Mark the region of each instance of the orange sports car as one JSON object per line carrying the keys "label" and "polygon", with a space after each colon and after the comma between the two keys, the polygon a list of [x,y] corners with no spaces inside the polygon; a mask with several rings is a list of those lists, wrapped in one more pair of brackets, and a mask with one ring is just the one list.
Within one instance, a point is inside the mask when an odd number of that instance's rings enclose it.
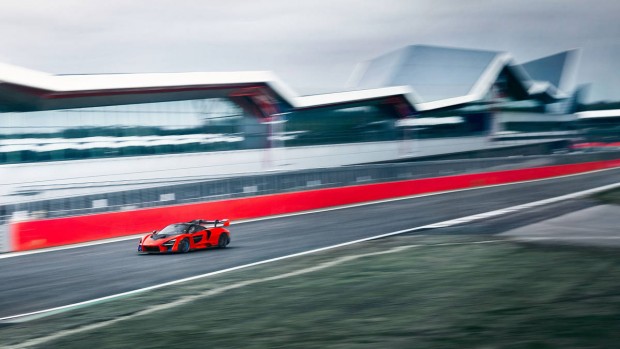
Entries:
{"label": "orange sports car", "polygon": [[200,219],[185,223],[179,223],[171,224],[159,231],[154,231],[140,239],[138,247],[138,251],[142,253],[161,253],[174,252],[185,253],[191,250],[202,249],[213,247],[226,248],[230,241],[230,232],[227,228],[230,224],[229,219],[215,220],[202,220]]}

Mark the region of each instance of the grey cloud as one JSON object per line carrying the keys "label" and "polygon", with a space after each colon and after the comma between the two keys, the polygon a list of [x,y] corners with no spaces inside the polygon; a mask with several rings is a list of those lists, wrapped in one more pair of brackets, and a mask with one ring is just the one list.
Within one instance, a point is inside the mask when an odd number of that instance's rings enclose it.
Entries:
{"label": "grey cloud", "polygon": [[318,0],[310,1],[264,0],[244,1],[136,0],[132,1],[28,0],[3,0],[0,4],[0,32],[10,34],[0,36],[0,59],[10,63],[57,73],[135,72],[156,71],[223,71],[253,69],[272,70],[299,90],[311,92],[336,90],[342,87],[356,63],[405,45],[420,43],[509,51],[521,62],[571,48],[584,48],[578,81],[594,83],[593,98],[620,98],[620,74],[615,67],[620,49],[620,26],[615,18],[620,11],[620,2],[611,1],[549,0],[498,1],[494,0],[450,1],[445,0],[387,1],[361,0]]}

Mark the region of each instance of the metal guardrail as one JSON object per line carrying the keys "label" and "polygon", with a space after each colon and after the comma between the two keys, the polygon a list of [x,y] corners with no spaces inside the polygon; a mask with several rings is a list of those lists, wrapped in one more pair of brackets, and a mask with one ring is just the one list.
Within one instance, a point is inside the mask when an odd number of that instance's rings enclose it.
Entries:
{"label": "metal guardrail", "polygon": [[170,205],[212,201],[233,198],[355,185],[437,177],[442,176],[557,165],[571,164],[594,161],[620,159],[620,150],[611,152],[559,154],[555,155],[533,156],[417,162],[413,163],[373,164],[266,174],[201,181],[190,183],[79,196],[44,200],[8,205],[0,205],[0,227],[11,219],[25,219],[52,218],[129,210]]}

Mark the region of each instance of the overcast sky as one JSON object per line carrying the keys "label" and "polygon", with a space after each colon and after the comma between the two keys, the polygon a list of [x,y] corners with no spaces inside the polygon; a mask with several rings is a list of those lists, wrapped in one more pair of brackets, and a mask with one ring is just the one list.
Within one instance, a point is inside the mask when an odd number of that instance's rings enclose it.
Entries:
{"label": "overcast sky", "polygon": [[591,82],[590,100],[620,99],[620,0],[582,0],[451,0],[263,0],[169,0],[0,0],[0,61],[52,73],[98,73],[264,70],[273,71],[300,93],[314,93],[343,89],[356,64],[391,50],[411,44],[425,44],[504,51],[510,52],[519,63],[568,49],[581,48],[578,82]]}

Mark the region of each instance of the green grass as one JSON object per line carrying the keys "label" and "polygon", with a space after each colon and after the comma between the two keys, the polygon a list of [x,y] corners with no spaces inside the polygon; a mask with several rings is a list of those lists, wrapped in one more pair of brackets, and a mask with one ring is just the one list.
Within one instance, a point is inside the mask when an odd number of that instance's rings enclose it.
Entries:
{"label": "green grass", "polygon": [[[32,321],[0,328],[0,347],[124,316],[131,317],[103,327],[81,332],[41,344],[45,348],[199,348],[203,347],[224,348],[587,348],[612,348],[620,342],[620,257],[613,251],[520,245],[505,241],[477,245],[470,242],[490,237],[461,236],[421,237],[405,236],[356,245],[203,279]],[[168,304],[172,301],[230,285],[240,286],[209,297],[198,298],[186,304],[138,316],[134,314],[155,304]],[[335,261],[341,261],[329,267],[285,278],[264,279]],[[338,258],[387,251],[395,247],[413,244],[420,245],[393,253],[354,258],[344,261]],[[256,280],[245,286],[238,284],[248,280]]]}
{"label": "green grass", "polygon": [[617,189],[613,190],[607,191],[594,195],[594,198],[599,200],[603,202],[603,203],[620,205],[620,189]]}

